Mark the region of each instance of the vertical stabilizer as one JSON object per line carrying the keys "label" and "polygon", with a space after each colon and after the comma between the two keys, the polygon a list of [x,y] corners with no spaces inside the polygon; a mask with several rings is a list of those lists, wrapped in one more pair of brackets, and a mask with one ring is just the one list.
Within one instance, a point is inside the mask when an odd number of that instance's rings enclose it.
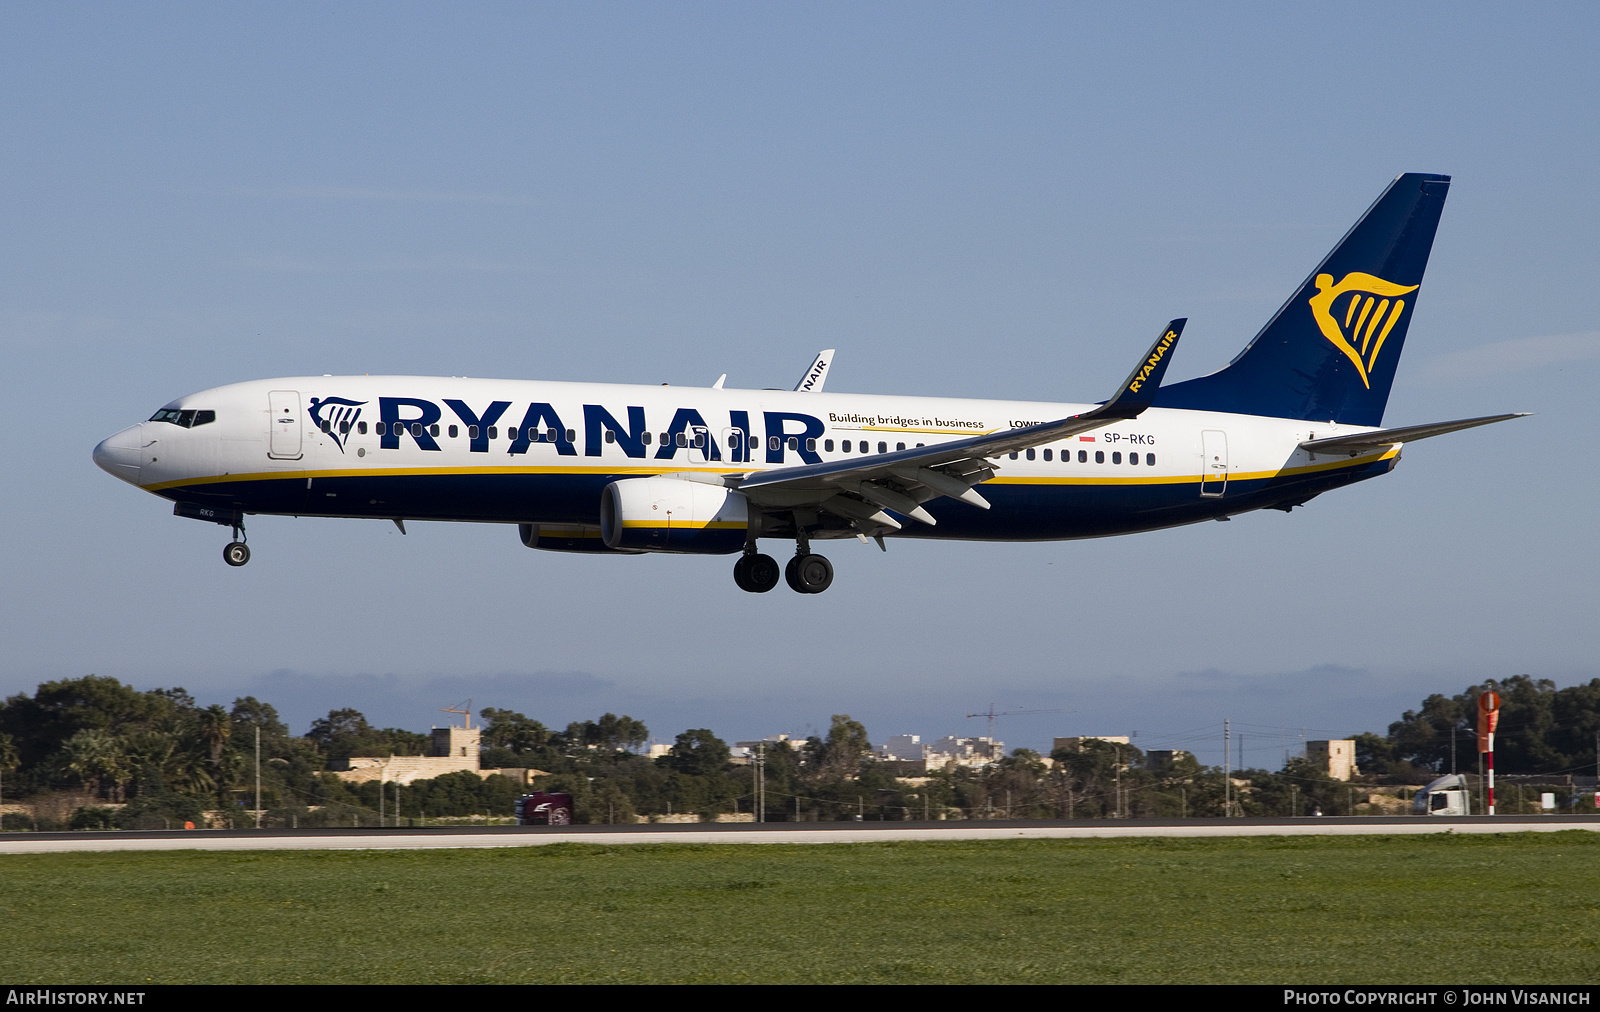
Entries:
{"label": "vertical stabilizer", "polygon": [[1250,343],[1227,367],[1213,374],[1162,388],[1156,395],[1155,406],[1229,412],[1372,426],[1380,425],[1449,186],[1450,176],[1409,172],[1397,178]]}

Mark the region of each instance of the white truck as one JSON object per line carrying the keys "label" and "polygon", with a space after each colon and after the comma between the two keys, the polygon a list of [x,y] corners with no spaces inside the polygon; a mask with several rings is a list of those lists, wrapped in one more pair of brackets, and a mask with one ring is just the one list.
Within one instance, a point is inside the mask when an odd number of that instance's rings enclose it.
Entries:
{"label": "white truck", "polygon": [[1414,796],[1413,815],[1458,816],[1471,814],[1471,791],[1464,774],[1449,774],[1431,782]]}

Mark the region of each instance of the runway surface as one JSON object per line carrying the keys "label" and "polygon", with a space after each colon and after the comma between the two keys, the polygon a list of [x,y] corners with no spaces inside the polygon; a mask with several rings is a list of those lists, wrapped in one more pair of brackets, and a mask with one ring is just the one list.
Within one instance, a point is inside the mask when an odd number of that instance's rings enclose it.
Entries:
{"label": "runway surface", "polygon": [[466,828],[404,828],[65,833],[8,833],[0,836],[0,854],[190,850],[229,851],[278,850],[460,849],[539,846],[559,843],[618,844],[783,844],[862,843],[917,840],[990,840],[1063,838],[1321,836],[1450,833],[1505,833],[1580,830],[1600,832],[1600,815],[1568,816],[1376,817],[1284,819],[1012,821],[1008,822],[867,822]]}

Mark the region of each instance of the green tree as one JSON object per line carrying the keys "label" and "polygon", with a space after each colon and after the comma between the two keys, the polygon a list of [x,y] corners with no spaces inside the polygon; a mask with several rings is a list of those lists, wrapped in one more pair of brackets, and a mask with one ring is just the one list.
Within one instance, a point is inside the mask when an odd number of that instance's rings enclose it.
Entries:
{"label": "green tree", "polygon": [[121,742],[112,734],[101,730],[80,730],[63,742],[58,761],[61,770],[79,781],[84,787],[100,792],[108,792],[111,800],[118,801],[131,773],[130,763]]}
{"label": "green tree", "polygon": [[674,745],[669,752],[658,761],[667,768],[688,777],[706,776],[721,773],[730,758],[731,751],[725,742],[718,738],[708,729],[690,729],[678,735]]}
{"label": "green tree", "polygon": [[808,774],[815,783],[826,783],[852,779],[859,775],[862,763],[871,748],[864,725],[845,714],[834,714],[826,741],[814,737],[807,740],[804,757]]}

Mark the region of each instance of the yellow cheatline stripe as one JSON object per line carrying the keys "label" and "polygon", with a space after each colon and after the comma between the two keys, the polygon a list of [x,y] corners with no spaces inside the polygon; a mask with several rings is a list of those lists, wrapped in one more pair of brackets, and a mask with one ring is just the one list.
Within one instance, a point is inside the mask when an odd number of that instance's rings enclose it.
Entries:
{"label": "yellow cheatline stripe", "polygon": [[[981,484],[1036,485],[1135,485],[1190,484],[1216,479],[1209,475],[1190,474],[1186,475],[1148,477],[1092,476],[1088,477],[1020,476],[998,476]],[[1228,471],[1225,478],[1230,481],[1266,479],[1300,475],[1363,466],[1389,459],[1398,454],[1399,450],[1391,449],[1382,453],[1328,463],[1268,471],[1241,472]]]}
{"label": "yellow cheatline stripe", "polygon": [[658,465],[652,466],[603,467],[579,469],[568,466],[494,466],[470,468],[450,467],[428,468],[363,468],[302,471],[258,472],[205,476],[139,486],[153,492],[169,488],[221,483],[270,480],[394,476],[452,476],[514,474],[563,474],[580,475],[597,473],[657,476],[664,474],[691,471],[719,474],[746,474],[751,468]]}
{"label": "yellow cheatline stripe", "polygon": [[650,520],[643,521],[625,521],[623,527],[629,529],[665,529],[680,528],[703,529],[747,529],[748,523],[740,521],[705,521],[701,522],[676,520],[668,522],[661,522]]}
{"label": "yellow cheatline stripe", "polygon": [[[876,426],[862,426],[856,431],[871,431],[963,435],[986,435],[1001,431],[1000,429],[990,429],[986,430],[976,429],[913,428],[903,428]],[[846,426],[838,429],[848,430]]]}
{"label": "yellow cheatline stripe", "polygon": [[[572,476],[602,474],[655,476],[688,471],[716,474],[742,474],[751,472],[752,468],[657,466],[575,468],[558,466],[498,466],[475,468],[386,468],[244,473],[191,478],[139,486],[152,492],[173,488],[241,481],[389,476],[464,476],[514,474],[560,474]],[[1203,476],[1194,474],[1145,477],[1100,475],[1087,476],[997,476],[984,484],[1048,484],[1077,485],[1180,484],[1199,482]],[[1392,447],[1384,452],[1326,463],[1269,471],[1227,472],[1228,480],[1250,480],[1306,474],[1364,465],[1392,458],[1400,451]]]}

